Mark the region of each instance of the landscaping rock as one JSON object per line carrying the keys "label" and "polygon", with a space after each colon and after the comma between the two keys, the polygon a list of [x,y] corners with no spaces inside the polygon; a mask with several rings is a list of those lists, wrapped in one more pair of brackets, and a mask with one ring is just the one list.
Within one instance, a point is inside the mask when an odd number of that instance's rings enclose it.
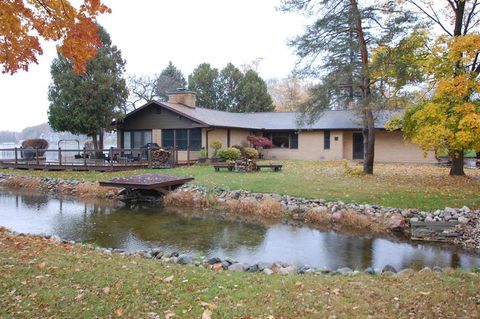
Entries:
{"label": "landscaping rock", "polygon": [[240,272],[244,272],[247,267],[247,266],[242,263],[235,263],[231,265],[228,268],[229,271]]}
{"label": "landscaping rock", "polygon": [[220,258],[216,257],[212,257],[208,259],[208,264],[212,265],[218,263],[220,263],[222,260]]}
{"label": "landscaping rock", "polygon": [[425,267],[418,272],[420,273],[432,273],[432,269],[428,267]]}
{"label": "landscaping rock", "polygon": [[387,264],[382,270],[382,273],[387,272],[397,273],[397,270],[392,266]]}
{"label": "landscaping rock", "polygon": [[371,267],[369,267],[364,270],[365,273],[370,275],[374,275],[376,274],[375,270]]}
{"label": "landscaping rock", "polygon": [[178,257],[177,262],[178,264],[183,265],[191,264],[193,261],[192,257],[185,255],[183,255]]}
{"label": "landscaping rock", "polygon": [[414,270],[409,268],[406,268],[397,273],[398,276],[409,276],[415,274],[415,271]]}
{"label": "landscaping rock", "polygon": [[262,272],[267,275],[272,275],[273,273],[274,272],[270,269],[268,268],[264,268]]}
{"label": "landscaping rock", "polygon": [[344,268],[340,268],[335,271],[342,275],[348,275],[353,273],[353,270],[352,269],[347,267],[342,267]]}

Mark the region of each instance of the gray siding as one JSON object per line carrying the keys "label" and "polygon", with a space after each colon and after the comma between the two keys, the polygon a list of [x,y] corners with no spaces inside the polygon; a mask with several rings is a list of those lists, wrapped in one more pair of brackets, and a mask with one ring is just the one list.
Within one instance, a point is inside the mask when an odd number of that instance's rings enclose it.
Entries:
{"label": "gray siding", "polygon": [[156,105],[152,105],[142,110],[141,110],[127,118],[118,126],[122,130],[141,130],[152,129],[187,128],[198,127],[199,124],[191,120],[166,109],[162,108],[159,114],[156,109],[161,107]]}

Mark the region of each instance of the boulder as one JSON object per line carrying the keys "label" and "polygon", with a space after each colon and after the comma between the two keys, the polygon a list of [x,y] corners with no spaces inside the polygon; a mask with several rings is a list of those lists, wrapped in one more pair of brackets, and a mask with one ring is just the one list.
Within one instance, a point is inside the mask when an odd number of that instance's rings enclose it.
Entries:
{"label": "boulder", "polygon": [[334,212],[331,217],[332,221],[336,223],[340,222],[343,218],[343,213],[338,211],[336,212]]}
{"label": "boulder", "polygon": [[344,268],[340,268],[335,271],[342,275],[348,275],[353,273],[353,270],[351,268],[347,267],[342,267]]}
{"label": "boulder", "polygon": [[183,265],[191,264],[193,261],[192,257],[186,255],[182,255],[178,257],[177,262],[178,264]]}
{"label": "boulder", "polygon": [[407,227],[407,223],[406,225],[405,218],[400,214],[393,214],[391,218],[386,221],[386,226],[390,231],[394,231],[399,232],[404,231]]}
{"label": "boulder", "polygon": [[383,273],[388,272],[397,273],[397,270],[392,266],[388,264],[387,265],[383,267],[382,272]]}
{"label": "boulder", "polygon": [[240,272],[244,272],[247,266],[242,263],[235,263],[231,265],[228,268],[229,271]]}

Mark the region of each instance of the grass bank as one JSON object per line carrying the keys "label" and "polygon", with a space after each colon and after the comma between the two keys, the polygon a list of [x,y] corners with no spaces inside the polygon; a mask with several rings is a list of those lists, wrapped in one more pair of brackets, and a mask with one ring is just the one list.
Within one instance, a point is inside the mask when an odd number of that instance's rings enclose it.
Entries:
{"label": "grass bank", "polygon": [[201,166],[183,167],[167,170],[145,170],[109,173],[87,172],[53,172],[6,170],[2,172],[14,174],[72,179],[83,179],[93,181],[110,178],[116,176],[127,176],[142,173],[153,173],[180,175],[190,175],[195,177],[195,183],[206,186],[211,189],[218,187],[230,189],[243,189],[256,192],[275,193],[311,198],[320,198],[332,201],[340,200],[346,202],[366,203],[392,207],[432,210],[447,207],[461,207],[465,205],[475,208],[480,207],[480,170],[467,170],[468,177],[448,177],[448,168],[438,167],[431,165],[399,164],[376,164],[374,176],[364,176],[360,174],[362,168],[356,164],[343,161],[283,161],[284,169],[280,172],[265,171],[250,173],[216,172],[209,166]]}
{"label": "grass bank", "polygon": [[158,261],[117,255],[104,255],[84,247],[65,244],[60,245],[37,237],[16,237],[0,231],[0,318],[30,318],[34,317],[77,318],[93,317],[108,318],[201,318],[202,314],[207,318],[402,318],[408,317],[427,318],[474,318],[480,316],[480,275],[458,271],[448,271],[441,274],[421,273],[390,277],[361,275],[349,276],[285,276],[211,271],[191,266],[166,265]]}

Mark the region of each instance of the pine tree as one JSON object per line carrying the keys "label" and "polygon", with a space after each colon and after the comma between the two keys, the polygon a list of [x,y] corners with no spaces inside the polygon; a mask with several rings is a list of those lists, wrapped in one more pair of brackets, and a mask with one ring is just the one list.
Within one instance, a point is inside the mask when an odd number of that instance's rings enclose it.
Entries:
{"label": "pine tree", "polygon": [[187,83],[183,74],[180,69],[178,69],[170,60],[167,66],[160,74],[157,80],[156,91],[157,89],[157,96],[159,96],[160,100],[165,101],[168,99],[167,92],[174,92],[181,88],[185,88]]}

